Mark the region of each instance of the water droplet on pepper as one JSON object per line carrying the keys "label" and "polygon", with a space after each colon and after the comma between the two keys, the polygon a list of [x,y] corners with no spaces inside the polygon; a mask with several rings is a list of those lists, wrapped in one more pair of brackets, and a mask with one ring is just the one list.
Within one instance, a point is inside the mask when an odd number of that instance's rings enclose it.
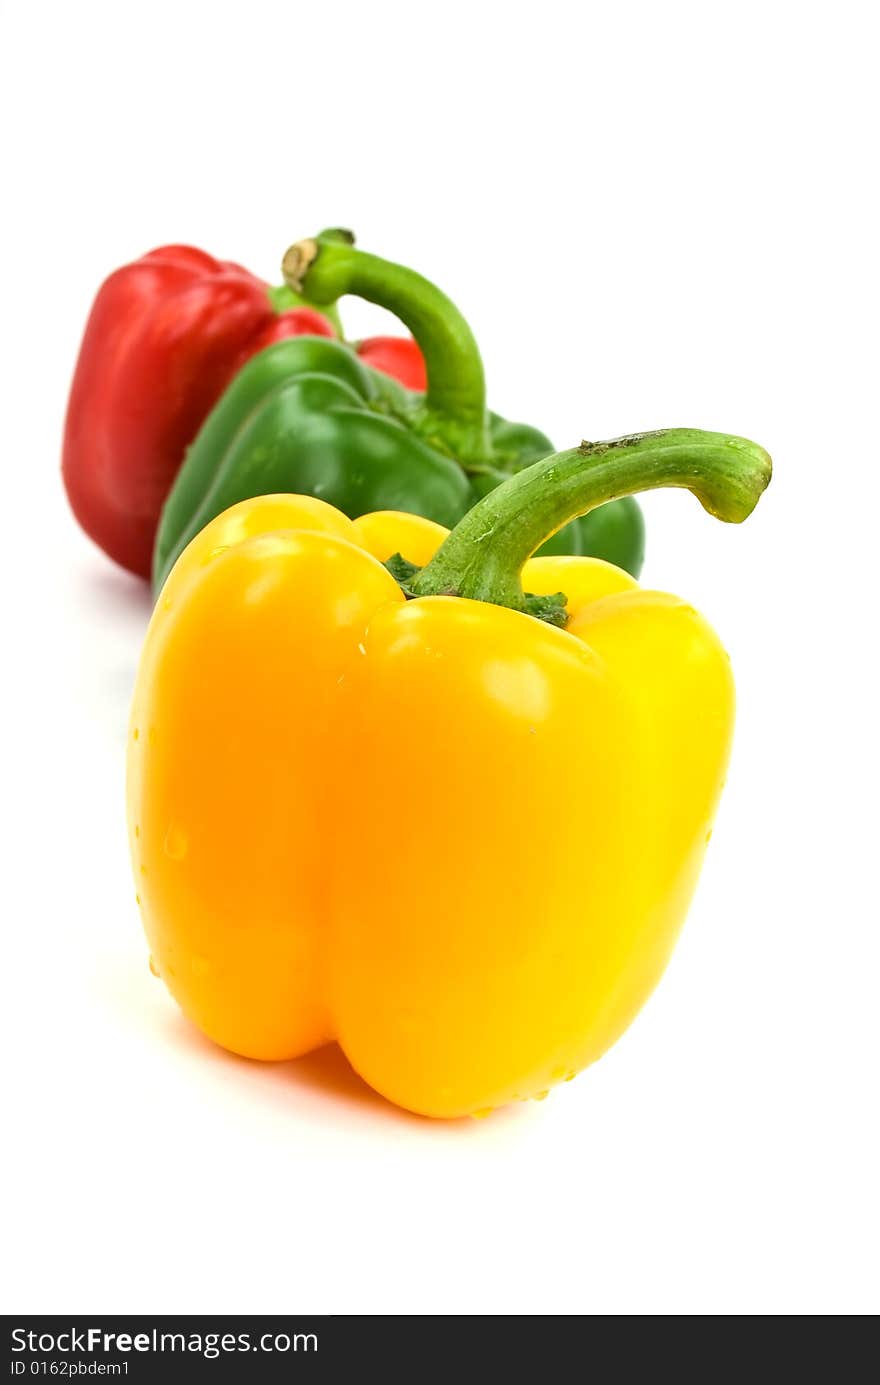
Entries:
{"label": "water droplet on pepper", "polygon": [[181,860],[186,855],[188,848],[188,838],[184,830],[179,824],[172,821],[167,829],[163,845],[164,852],[171,860]]}

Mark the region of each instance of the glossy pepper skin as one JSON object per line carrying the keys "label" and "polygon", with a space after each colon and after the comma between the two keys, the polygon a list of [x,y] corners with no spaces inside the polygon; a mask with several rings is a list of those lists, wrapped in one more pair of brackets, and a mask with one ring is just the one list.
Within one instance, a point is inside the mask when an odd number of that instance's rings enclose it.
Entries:
{"label": "glossy pepper skin", "polygon": [[[565,452],[516,476],[470,512],[451,535],[417,515],[386,513],[351,520],[316,498],[280,495],[243,501],[204,528],[177,562],[152,618],[137,682],[129,740],[129,831],[136,886],[155,969],[190,1019],[220,1045],[254,1059],[290,1059],[336,1038],[361,1077],[395,1103],[430,1117],[477,1115],[517,1099],[538,1096],[598,1058],[630,1023],[664,969],[694,888],[722,786],[731,742],[734,696],[729,661],[714,632],[688,603],[641,589],[627,573],[597,559],[573,557],[526,558],[549,531],[607,496],[665,484],[689,486],[711,512],[732,522],[746,518],[770,477],[767,454],[743,440],[678,430]],[[384,562],[405,575],[409,600]]]}
{"label": "glossy pepper skin", "polygon": [[140,576],[150,576],[153,544],[160,511],[189,444],[218,398],[246,359],[274,341],[304,333],[333,336],[333,329],[325,315],[302,305],[288,289],[274,290],[239,265],[217,260],[193,246],[169,245],[155,250],[112,273],[99,290],[87,324],[74,375],[64,431],[62,473],[70,503],[82,528],[117,563]]}
{"label": "glossy pepper skin", "polygon": [[[356,249],[348,232],[334,231],[290,247],[282,268],[289,287],[320,307],[353,293],[395,312],[411,331],[425,364],[426,392],[413,392],[369,369],[358,374],[342,351],[285,352],[277,348],[249,365],[209,419],[188,456],[163,513],[154,555],[153,584],[159,590],[177,556],[200,529],[230,504],[251,496],[285,490],[318,495],[354,518],[372,509],[404,509],[449,526],[510,474],[553,452],[547,436],[529,425],[509,422],[486,410],[483,364],[470,327],[449,299],[420,275]],[[568,525],[550,540],[547,551],[601,556],[637,574],[643,559],[644,527],[636,500],[619,498]],[[385,348],[362,349],[365,360],[401,372],[400,345],[394,360]]]}

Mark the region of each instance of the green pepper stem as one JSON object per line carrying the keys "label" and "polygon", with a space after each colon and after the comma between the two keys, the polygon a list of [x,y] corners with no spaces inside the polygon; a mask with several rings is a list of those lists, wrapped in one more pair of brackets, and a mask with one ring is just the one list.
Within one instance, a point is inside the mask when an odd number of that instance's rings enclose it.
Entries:
{"label": "green pepper stem", "polygon": [[287,285],[317,306],[332,302],[346,294],[353,294],[390,310],[409,328],[425,357],[428,385],[423,411],[415,421],[419,432],[430,442],[435,443],[467,463],[482,463],[490,457],[487,425],[484,370],[472,330],[450,299],[425,278],[412,270],[356,249],[352,234],[336,230],[292,245],[283,258],[282,273]]}
{"label": "green pepper stem", "polygon": [[681,487],[691,490],[709,513],[726,522],[741,523],[752,511],[771,477],[771,460],[764,450],[747,439],[690,429],[672,429],[582,445],[549,457],[509,478],[468,511],[432,559],[410,582],[408,589],[413,595],[451,594],[528,611],[529,605],[521,586],[521,566],[540,545],[566,523],[613,499],[660,487]]}

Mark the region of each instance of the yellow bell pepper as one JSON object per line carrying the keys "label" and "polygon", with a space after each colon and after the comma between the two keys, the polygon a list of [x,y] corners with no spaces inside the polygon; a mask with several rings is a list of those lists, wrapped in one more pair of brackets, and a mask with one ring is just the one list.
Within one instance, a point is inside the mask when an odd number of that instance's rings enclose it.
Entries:
{"label": "yellow bell pepper", "polygon": [[214,519],[183,552],[165,587],[150,625],[137,681],[129,741],[129,825],[137,890],[154,966],[187,1016],[218,1044],[254,1059],[288,1060],[335,1039],[366,1082],[406,1109],[436,1117],[456,1117],[542,1094],[599,1057],[630,1023],[664,970],[695,885],[725,774],[735,710],[729,659],[711,628],[686,601],[640,588],[624,571],[588,557],[528,557],[552,531],[606,499],[659,485],[687,486],[723,520],[745,519],[770,477],[767,454],[746,441],[678,430],[572,449],[531,467],[489,494],[451,533],[412,515],[383,512],[352,521],[315,498],[279,495],[247,500]]}

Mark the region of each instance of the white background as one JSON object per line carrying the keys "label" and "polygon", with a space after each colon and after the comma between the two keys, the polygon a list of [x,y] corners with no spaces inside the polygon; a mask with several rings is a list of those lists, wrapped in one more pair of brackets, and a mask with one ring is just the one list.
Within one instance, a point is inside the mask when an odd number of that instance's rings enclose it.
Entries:
{"label": "white background", "polygon": [[[279,1311],[542,1314],[858,1313],[876,1310],[877,705],[878,357],[877,89],[869,4],[391,4],[39,4],[5,4],[1,82],[4,155],[3,466],[3,1012],[11,1090],[4,1146],[9,1311]],[[57,472],[65,395],[89,301],[106,271],[161,242],[187,240],[274,278],[286,244],[327,224],[353,225],[363,246],[414,264],[442,284],[468,313],[484,351],[494,408],[540,425],[561,444],[679,423],[756,437],[774,454],[775,482],[744,528],[718,526],[683,492],[649,497],[647,583],[686,594],[716,623],[732,654],[741,699],[733,768],[695,905],[667,977],[633,1028],[602,1062],[548,1099],[479,1121],[433,1124],[393,1110],[363,1087],[334,1053],[266,1068],[223,1055],[189,1029],[147,967],[127,861],[122,777],[127,703],[150,604],[144,588],[111,565],[73,526]],[[383,320],[357,304],[345,314],[354,335]]]}

